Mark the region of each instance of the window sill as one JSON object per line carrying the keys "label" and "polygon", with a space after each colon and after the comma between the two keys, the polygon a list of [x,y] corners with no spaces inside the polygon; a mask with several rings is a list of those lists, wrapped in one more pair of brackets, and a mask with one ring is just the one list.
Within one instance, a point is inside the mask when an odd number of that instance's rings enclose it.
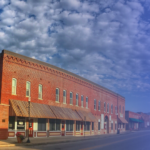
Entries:
{"label": "window sill", "polygon": [[88,109],[87,106],[86,109]]}
{"label": "window sill", "polygon": [[73,104],[69,104],[72,105],[73,107]]}
{"label": "window sill", "polygon": [[12,95],[16,95],[17,97],[17,94],[10,94]]}
{"label": "window sill", "polygon": [[95,109],[94,109],[95,111],[97,110]]}
{"label": "window sill", "polygon": [[99,109],[98,111],[100,111]]}
{"label": "window sill", "polygon": [[62,104],[66,104],[68,103],[64,103]]}
{"label": "window sill", "polygon": [[44,99],[38,98],[38,100],[42,100]]}
{"label": "window sill", "polygon": [[57,103],[61,103],[59,101],[55,101]]}
{"label": "window sill", "polygon": [[78,107],[78,105],[75,106]]}
{"label": "window sill", "polygon": [[81,108],[84,108],[82,105]]}

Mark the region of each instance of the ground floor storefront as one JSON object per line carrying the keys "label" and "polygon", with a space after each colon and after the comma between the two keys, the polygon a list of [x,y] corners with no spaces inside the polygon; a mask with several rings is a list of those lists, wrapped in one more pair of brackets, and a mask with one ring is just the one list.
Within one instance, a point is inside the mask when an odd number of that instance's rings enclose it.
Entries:
{"label": "ground floor storefront", "polygon": [[10,101],[9,112],[7,133],[8,135],[7,139],[8,138],[15,138],[16,136],[17,131],[26,137],[28,137],[27,136],[36,138],[43,137],[64,136],[88,136],[93,135],[104,134],[117,133],[118,127],[119,125],[121,130],[125,131],[124,125],[120,125],[123,123],[118,120],[116,115],[113,119],[112,116],[105,113],[98,116],[93,115],[89,110],[85,111],[80,109],[74,109],[49,105],[36,103],[30,103],[30,111],[28,111],[29,105],[29,103],[25,101],[11,100]]}
{"label": "ground floor storefront", "polygon": [[129,123],[127,127],[127,130],[138,130],[144,128],[144,121],[142,119],[130,118],[129,119]]}

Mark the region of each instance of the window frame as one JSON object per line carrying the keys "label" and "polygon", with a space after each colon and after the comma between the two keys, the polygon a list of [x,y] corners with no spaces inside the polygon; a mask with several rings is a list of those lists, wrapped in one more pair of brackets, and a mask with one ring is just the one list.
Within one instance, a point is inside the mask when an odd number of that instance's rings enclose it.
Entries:
{"label": "window frame", "polygon": [[80,94],[76,93],[76,106],[78,106],[79,102],[78,104],[79,100],[79,95]]}
{"label": "window frame", "polygon": [[[30,81],[26,81],[26,97],[30,97],[31,95],[31,82]],[[27,85],[29,82],[29,90],[28,88],[29,92],[29,95],[27,95]]]}
{"label": "window frame", "polygon": [[[17,117],[17,128],[16,126],[17,130],[21,131],[25,131],[26,127],[26,118],[24,117]],[[18,129],[18,125],[20,125],[19,121],[23,122],[22,126],[23,125],[24,125],[24,129]]]}
{"label": "window frame", "polygon": [[109,103],[107,103],[107,113],[109,113]]}
{"label": "window frame", "polygon": [[117,106],[115,106],[115,113],[117,116]]}
{"label": "window frame", "polygon": [[86,97],[86,107],[88,110],[88,97]]}
{"label": "window frame", "polygon": [[[74,130],[74,121],[72,120],[66,120],[66,132],[73,132]],[[67,126],[67,122],[69,122],[68,124]],[[71,128],[72,126],[72,130]],[[68,128],[69,128],[69,129],[68,130]]]}
{"label": "window frame", "polygon": [[111,106],[111,114],[113,114],[113,103]]}
{"label": "window frame", "polygon": [[[70,105],[73,105],[73,92],[70,92]],[[72,99],[71,97],[72,94]]]}
{"label": "window frame", "polygon": [[100,126],[101,126],[100,122],[98,122],[98,131],[100,131]]}
{"label": "window frame", "polygon": [[[41,84],[39,84],[38,88],[38,99],[42,99],[43,95],[43,85]],[[41,88],[41,93],[40,92],[40,86]],[[39,96],[41,94],[41,96],[40,98]]]}
{"label": "window frame", "polygon": [[90,122],[86,122],[85,120],[84,125],[84,131],[90,131]]}
{"label": "window frame", "polygon": [[[67,94],[66,90],[63,90],[63,104],[66,104],[66,94],[67,96],[66,92]],[[65,97],[64,95],[65,92]]]}
{"label": "window frame", "polygon": [[92,122],[92,131],[94,131],[94,122]]}
{"label": "window frame", "polygon": [[[61,120],[59,119],[49,119],[49,123],[50,121],[49,126],[50,131],[57,131],[61,131]],[[54,124],[54,128],[56,129],[53,130],[51,126],[52,124],[53,122]],[[57,124],[59,121],[59,129],[57,129]]]}
{"label": "window frame", "polygon": [[119,113],[121,113],[121,104],[119,107]]}
{"label": "window frame", "polygon": [[[84,97],[85,96],[81,95],[81,107],[84,107]],[[83,98],[83,99],[82,100],[82,98]]]}
{"label": "window frame", "polygon": [[104,112],[106,112],[106,102],[104,102]]}
{"label": "window frame", "polygon": [[113,130],[113,123],[111,123],[111,130]]}
{"label": "window frame", "polygon": [[80,131],[81,129],[81,121],[76,121],[76,131]]}
{"label": "window frame", "polygon": [[[12,92],[11,93],[12,93],[12,95],[17,95],[17,79],[16,78],[12,78]],[[15,86],[13,86],[13,79],[15,81]],[[15,89],[15,92],[13,93],[13,88]],[[14,88],[15,87],[15,88]]]}
{"label": "window frame", "polygon": [[94,110],[96,110],[96,99],[94,99]]}
{"label": "window frame", "polygon": [[124,115],[124,105],[122,108],[122,112]]}
{"label": "window frame", "polygon": [[[56,99],[55,99],[55,102],[58,102],[59,103],[59,88],[56,88],[56,93],[55,94],[56,94]],[[57,91],[58,91],[58,92]],[[58,94],[57,94],[58,93]]]}
{"label": "window frame", "polygon": [[100,99],[98,102],[98,111],[100,111]]}
{"label": "window frame", "polygon": [[[15,116],[9,116],[9,119],[8,130],[15,130]],[[11,128],[10,126],[11,124]]]}
{"label": "window frame", "polygon": [[115,123],[115,130],[117,130],[117,123]]}
{"label": "window frame", "polygon": [[[46,131],[47,127],[46,129],[46,120],[45,118],[38,118],[38,129],[36,130],[40,131]],[[41,127],[39,127],[39,123],[40,124],[42,124]],[[45,130],[42,129],[43,127],[43,123],[44,125],[44,128]],[[39,122],[40,119],[41,122]],[[40,128],[41,128],[41,130],[39,129]],[[42,121],[43,119],[43,122]],[[44,121],[45,121],[45,122],[44,122]]]}

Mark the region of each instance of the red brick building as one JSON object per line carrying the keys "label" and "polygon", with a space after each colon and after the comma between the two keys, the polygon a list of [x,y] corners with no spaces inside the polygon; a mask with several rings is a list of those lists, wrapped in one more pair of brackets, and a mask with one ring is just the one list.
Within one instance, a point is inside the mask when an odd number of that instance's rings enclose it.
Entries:
{"label": "red brick building", "polygon": [[[19,132],[26,136],[27,136],[29,129],[29,136],[34,137],[64,136],[76,136],[91,135],[111,133],[116,133],[119,127],[121,131],[125,131],[125,125],[127,122],[125,119],[125,98],[99,85],[81,77],[70,72],[46,63],[24,56],[5,50],[4,49],[0,55],[0,139],[6,139],[9,137],[15,137],[16,132]],[[31,117],[29,125],[28,123],[28,100],[30,100],[30,115]]]}
{"label": "red brick building", "polygon": [[129,111],[125,111],[125,117],[128,122],[127,126],[126,124],[126,129],[129,130],[136,130],[143,129],[149,127],[150,127],[150,115],[146,114],[141,112],[137,113]]}

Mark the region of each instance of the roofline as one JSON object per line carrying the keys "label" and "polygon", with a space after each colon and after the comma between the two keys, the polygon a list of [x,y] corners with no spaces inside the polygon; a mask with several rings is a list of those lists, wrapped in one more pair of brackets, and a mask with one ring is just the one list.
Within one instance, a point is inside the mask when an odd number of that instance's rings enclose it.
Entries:
{"label": "roofline", "polygon": [[66,70],[55,66],[44,62],[40,61],[36,59],[31,58],[23,55],[12,52],[4,49],[2,51],[3,54],[8,54],[13,56],[18,57],[22,59],[36,63],[42,65],[55,69],[63,72],[73,76],[80,79],[85,81],[89,83],[99,87],[117,96],[119,96],[123,98],[124,99],[126,98],[122,96],[117,93],[114,92],[102,86],[91,81],[80,76]]}

